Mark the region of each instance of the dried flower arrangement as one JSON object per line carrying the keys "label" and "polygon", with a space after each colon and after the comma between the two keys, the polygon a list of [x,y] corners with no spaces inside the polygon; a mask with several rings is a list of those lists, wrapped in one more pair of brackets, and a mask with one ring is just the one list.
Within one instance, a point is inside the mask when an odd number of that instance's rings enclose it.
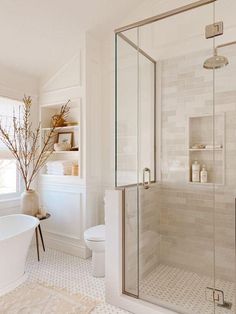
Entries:
{"label": "dried flower arrangement", "polygon": [[[42,167],[43,167],[53,151],[54,138],[57,134],[56,130],[57,124],[53,125],[45,137],[41,139],[41,132],[40,134],[41,123],[39,123],[35,130],[32,130],[31,114],[32,98],[24,96],[23,101],[23,114],[20,110],[18,119],[13,113],[13,120],[12,127],[6,126],[0,120],[0,140],[5,144],[17,161],[18,168],[23,180],[26,191],[30,190],[30,186]],[[65,105],[62,106],[58,115],[58,119],[65,119],[69,111],[68,101]]]}

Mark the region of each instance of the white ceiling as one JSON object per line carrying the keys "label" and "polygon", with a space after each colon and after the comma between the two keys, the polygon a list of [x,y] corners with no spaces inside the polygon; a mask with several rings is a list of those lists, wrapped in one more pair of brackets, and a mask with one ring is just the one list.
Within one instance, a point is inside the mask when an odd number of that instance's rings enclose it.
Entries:
{"label": "white ceiling", "polygon": [[103,30],[107,28],[114,28],[128,15],[130,11],[142,2],[142,0],[0,0],[0,64],[37,77],[39,78],[46,77],[54,72],[77,52],[81,35],[83,31],[92,29]]}
{"label": "white ceiling", "polygon": [[[103,34],[107,30],[111,30],[121,25],[135,21],[194,1],[196,0],[0,0],[0,64],[44,80],[54,73],[73,56],[78,52],[82,33],[86,30],[96,30],[96,34]],[[166,47],[160,57],[166,56],[171,51],[170,47],[175,41],[179,42],[181,51],[188,52],[194,40],[194,48],[202,46],[200,42],[196,43],[196,35],[200,34],[205,48],[206,44],[204,37],[204,26],[212,21],[212,4],[174,18],[156,24],[157,26],[150,25],[154,32],[147,31],[150,36],[140,31],[140,35],[144,40],[144,48],[153,54],[153,49],[161,51],[160,47]],[[235,40],[235,20],[236,0],[217,0],[216,5],[216,20],[223,20],[225,27],[224,36],[220,36],[217,42]]]}

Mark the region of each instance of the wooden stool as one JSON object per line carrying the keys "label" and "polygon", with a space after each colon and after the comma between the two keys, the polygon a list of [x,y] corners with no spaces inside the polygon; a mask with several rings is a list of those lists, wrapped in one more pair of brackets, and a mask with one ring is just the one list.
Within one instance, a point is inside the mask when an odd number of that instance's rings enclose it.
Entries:
{"label": "wooden stool", "polygon": [[[40,236],[43,249],[44,253],[45,252],[45,248],[42,232],[41,227],[39,222],[39,225],[35,228],[36,240],[37,253],[38,261],[40,261],[39,250],[38,231]],[[43,220],[50,218],[51,215],[48,212],[45,217],[39,218],[38,218],[40,221]]]}

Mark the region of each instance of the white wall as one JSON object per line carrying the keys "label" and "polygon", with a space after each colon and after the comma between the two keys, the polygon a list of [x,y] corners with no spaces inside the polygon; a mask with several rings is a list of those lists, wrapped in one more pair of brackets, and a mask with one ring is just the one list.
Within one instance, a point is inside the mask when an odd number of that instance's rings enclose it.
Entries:
{"label": "white wall", "polygon": [[37,99],[38,91],[38,79],[36,78],[23,73],[18,72],[12,69],[6,67],[2,65],[0,65],[0,95],[2,96],[20,100],[23,98],[24,94],[29,95],[30,95],[35,98],[36,97]]}

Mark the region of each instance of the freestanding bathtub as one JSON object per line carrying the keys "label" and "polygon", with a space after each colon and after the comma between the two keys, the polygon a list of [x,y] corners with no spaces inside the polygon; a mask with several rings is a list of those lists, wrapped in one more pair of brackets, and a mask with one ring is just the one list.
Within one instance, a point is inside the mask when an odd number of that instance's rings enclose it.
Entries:
{"label": "freestanding bathtub", "polygon": [[14,214],[16,215],[11,215],[0,217],[0,296],[10,291],[15,288],[19,285],[26,279],[25,270],[25,264],[28,251],[35,229],[39,225],[39,221],[36,217],[20,214]]}

